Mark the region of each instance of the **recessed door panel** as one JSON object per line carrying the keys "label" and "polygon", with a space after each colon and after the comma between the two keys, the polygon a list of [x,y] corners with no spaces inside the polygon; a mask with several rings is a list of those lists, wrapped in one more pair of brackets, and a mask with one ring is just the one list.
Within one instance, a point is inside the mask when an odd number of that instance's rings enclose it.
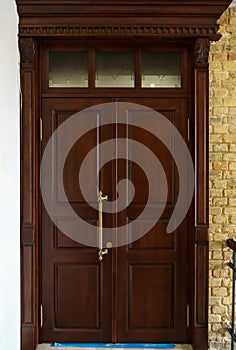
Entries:
{"label": "recessed door panel", "polygon": [[[146,332],[152,330],[166,328],[164,329],[173,328],[173,312],[172,312],[174,305],[174,268],[173,264],[129,264],[128,269],[129,269],[128,276],[130,282],[129,285],[129,303],[128,318],[129,320],[128,327],[130,331],[137,330]],[[152,280],[150,282],[150,276],[152,276]],[[164,304],[166,308],[162,308]]]}
{"label": "recessed door panel", "polygon": [[[132,238],[132,233],[134,237],[134,233],[130,229],[129,235],[131,236],[130,240],[131,242],[129,245],[129,249],[133,250],[146,249],[174,249],[175,245],[175,235],[173,234],[166,234],[166,232],[168,221],[164,219],[160,219],[147,234],[143,236],[139,239],[134,241]],[[143,220],[138,220],[139,228],[139,230],[143,231],[144,229],[144,224],[146,220],[152,221],[154,225],[155,222],[154,219],[145,219]]]}
{"label": "recessed door panel", "polygon": [[[55,278],[55,328],[70,328],[78,331],[82,329],[99,329],[101,323],[100,314],[101,307],[100,306],[101,302],[100,283],[100,264],[65,263],[54,264]],[[90,309],[88,313],[88,304]],[[68,287],[72,285],[72,289]]]}

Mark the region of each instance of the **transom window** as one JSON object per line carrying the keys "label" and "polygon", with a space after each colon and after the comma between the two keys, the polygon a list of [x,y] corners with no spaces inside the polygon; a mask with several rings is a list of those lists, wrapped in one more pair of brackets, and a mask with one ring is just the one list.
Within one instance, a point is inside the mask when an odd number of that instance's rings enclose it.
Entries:
{"label": "transom window", "polygon": [[88,52],[84,51],[80,52],[60,51],[54,51],[49,53],[49,87],[88,87]]}
{"label": "transom window", "polygon": [[49,71],[48,84],[49,88],[135,88],[139,84],[141,88],[181,88],[182,84],[181,79],[181,52],[177,51],[169,52],[150,51],[140,50],[123,50],[118,51],[106,50],[94,50],[72,51],[49,51]]}

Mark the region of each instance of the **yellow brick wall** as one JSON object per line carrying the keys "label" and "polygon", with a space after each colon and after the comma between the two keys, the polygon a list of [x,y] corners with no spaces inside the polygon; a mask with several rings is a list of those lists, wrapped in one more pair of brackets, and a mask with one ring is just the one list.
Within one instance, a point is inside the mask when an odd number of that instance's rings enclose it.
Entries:
{"label": "yellow brick wall", "polygon": [[209,60],[210,64],[209,68],[210,74],[210,190],[210,276],[209,283],[210,287],[209,292],[209,341],[210,349],[228,349],[230,339],[226,331],[227,323],[230,319],[231,290],[231,273],[226,265],[232,255],[225,245],[226,238],[236,237],[236,7],[227,9],[219,20],[220,27],[221,39],[217,42],[212,42],[210,52]]}

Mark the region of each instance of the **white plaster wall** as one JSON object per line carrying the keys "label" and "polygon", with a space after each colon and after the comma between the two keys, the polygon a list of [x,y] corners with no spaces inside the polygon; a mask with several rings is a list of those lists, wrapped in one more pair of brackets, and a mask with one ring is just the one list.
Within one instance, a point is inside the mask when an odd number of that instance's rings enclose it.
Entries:
{"label": "white plaster wall", "polygon": [[19,208],[19,184],[20,178],[19,167],[20,163],[19,156],[19,84],[18,64],[19,60],[18,54],[17,33],[18,19],[14,0],[0,0],[0,350],[20,350],[20,263]]}

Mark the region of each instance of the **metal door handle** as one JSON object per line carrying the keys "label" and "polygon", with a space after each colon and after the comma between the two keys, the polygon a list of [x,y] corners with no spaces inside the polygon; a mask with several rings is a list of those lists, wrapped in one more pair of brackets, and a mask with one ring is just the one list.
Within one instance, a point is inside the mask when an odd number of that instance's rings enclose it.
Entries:
{"label": "metal door handle", "polygon": [[103,255],[108,254],[108,249],[104,249],[103,246],[103,210],[102,212],[103,206],[103,200],[108,200],[108,196],[107,195],[103,195],[102,191],[99,191],[98,198],[98,258],[100,262],[103,260]]}

